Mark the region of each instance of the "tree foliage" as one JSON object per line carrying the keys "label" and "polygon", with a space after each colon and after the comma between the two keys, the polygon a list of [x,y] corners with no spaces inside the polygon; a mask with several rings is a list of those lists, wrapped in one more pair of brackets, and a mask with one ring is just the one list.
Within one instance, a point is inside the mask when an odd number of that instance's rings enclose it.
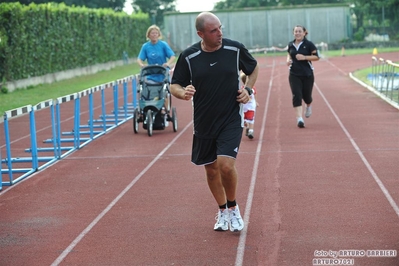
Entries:
{"label": "tree foliage", "polygon": [[[273,7],[278,6],[282,7],[287,6],[314,4],[332,4],[336,3],[347,4],[351,7],[352,16],[356,19],[355,30],[359,30],[364,27],[376,26],[391,29],[390,35],[397,35],[399,38],[399,33],[395,29],[399,28],[399,0],[221,0],[214,5],[214,10],[224,10],[244,8]],[[132,0],[133,11],[147,13],[151,19],[151,24],[163,25],[163,17],[165,12],[176,11],[176,0]],[[90,8],[110,8],[117,11],[121,11],[124,6],[125,0],[52,0],[51,2],[61,3],[62,2],[69,6],[84,6]],[[0,2],[18,2],[25,5],[32,3],[46,3],[51,1],[45,0],[22,0],[18,1],[12,0],[0,0]]]}
{"label": "tree foliage", "polygon": [[383,0],[385,1],[377,0],[347,0],[347,2],[351,7],[352,16],[356,19],[355,30],[357,30],[358,39],[362,39],[366,33],[365,28],[369,28],[371,31],[382,34],[389,34],[393,38],[399,38],[399,33],[397,30],[399,27],[399,0]]}
{"label": "tree foliage", "polygon": [[133,10],[137,12],[140,11],[149,14],[151,18],[152,22],[152,24],[162,25],[163,23],[163,17],[165,12],[176,11],[176,6],[175,4],[176,0],[150,0],[152,1],[146,0],[133,0],[132,7],[133,5]]}
{"label": "tree foliage", "polygon": [[20,4],[27,5],[32,4],[30,3],[41,4],[50,2],[59,3],[65,3],[65,5],[70,6],[80,6],[84,7],[97,9],[98,8],[110,8],[116,11],[122,11],[124,4],[125,0],[50,0],[52,1],[44,0],[21,0],[17,1],[13,0],[0,0],[0,3],[4,2],[5,3],[19,2]]}
{"label": "tree foliage", "polygon": [[[351,7],[352,16],[356,19],[356,21],[354,29],[364,33],[359,35],[365,35],[364,27],[370,27],[379,28],[383,31],[390,29],[388,33],[393,37],[399,38],[399,34],[397,30],[399,27],[399,0],[222,0],[215,4],[214,10],[225,10],[242,8],[272,7],[277,6],[281,7],[288,6],[304,5],[315,4],[346,4]],[[387,32],[379,32],[383,34]]]}

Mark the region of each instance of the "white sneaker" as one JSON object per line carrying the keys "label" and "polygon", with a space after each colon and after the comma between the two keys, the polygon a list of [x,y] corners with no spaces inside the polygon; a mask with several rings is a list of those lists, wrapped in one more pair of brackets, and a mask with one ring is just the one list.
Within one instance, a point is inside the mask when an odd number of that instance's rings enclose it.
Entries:
{"label": "white sneaker", "polygon": [[312,108],[313,107],[309,106],[307,108],[306,106],[305,117],[308,118],[311,116],[312,112]]}
{"label": "white sneaker", "polygon": [[227,209],[221,210],[223,209],[219,209],[219,210],[215,218],[217,220],[214,226],[214,230],[217,231],[224,231],[228,230],[228,221],[229,213]]}
{"label": "white sneaker", "polygon": [[254,137],[253,133],[253,129],[249,129],[248,134],[249,135],[247,135],[249,139],[253,139]]}
{"label": "white sneaker", "polygon": [[297,119],[297,126],[300,128],[304,128],[305,126],[305,124],[302,117],[301,117]]}
{"label": "white sneaker", "polygon": [[240,214],[239,208],[237,204],[234,208],[229,209],[229,223],[230,231],[235,232],[241,231],[244,227],[244,222]]}

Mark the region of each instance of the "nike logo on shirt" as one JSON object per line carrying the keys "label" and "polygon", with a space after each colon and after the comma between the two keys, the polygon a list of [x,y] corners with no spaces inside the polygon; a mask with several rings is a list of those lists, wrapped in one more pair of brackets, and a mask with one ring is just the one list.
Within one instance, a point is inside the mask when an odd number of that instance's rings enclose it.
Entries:
{"label": "nike logo on shirt", "polygon": [[211,67],[215,65],[216,64],[218,63],[216,62],[214,63],[210,63],[210,65]]}

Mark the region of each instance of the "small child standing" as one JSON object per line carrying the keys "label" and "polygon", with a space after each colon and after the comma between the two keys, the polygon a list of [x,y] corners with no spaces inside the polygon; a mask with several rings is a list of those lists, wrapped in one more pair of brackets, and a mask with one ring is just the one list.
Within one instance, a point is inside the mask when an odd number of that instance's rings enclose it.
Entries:
{"label": "small child standing", "polygon": [[[253,92],[250,96],[251,99],[245,104],[243,105],[244,117],[244,124],[246,135],[249,139],[253,139],[254,137],[254,128],[255,116],[256,108],[258,104],[255,98],[256,90],[254,86],[253,89],[252,87]],[[246,79],[246,75],[243,73],[241,73],[240,76],[241,81],[243,85],[243,87],[245,87]]]}

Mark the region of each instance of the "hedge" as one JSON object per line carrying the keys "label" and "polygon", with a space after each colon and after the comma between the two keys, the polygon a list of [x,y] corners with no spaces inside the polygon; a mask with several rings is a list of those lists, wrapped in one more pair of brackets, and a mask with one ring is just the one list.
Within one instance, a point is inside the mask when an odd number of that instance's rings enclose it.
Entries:
{"label": "hedge", "polygon": [[130,15],[120,12],[115,12],[110,9],[91,9],[83,7],[69,7],[62,3],[58,4],[54,3],[22,5],[18,3],[0,3],[0,82],[5,82],[43,75],[107,62],[121,60],[124,52],[128,54],[137,56],[142,44],[146,41],[145,33],[150,23],[149,15],[142,13],[138,13]]}

